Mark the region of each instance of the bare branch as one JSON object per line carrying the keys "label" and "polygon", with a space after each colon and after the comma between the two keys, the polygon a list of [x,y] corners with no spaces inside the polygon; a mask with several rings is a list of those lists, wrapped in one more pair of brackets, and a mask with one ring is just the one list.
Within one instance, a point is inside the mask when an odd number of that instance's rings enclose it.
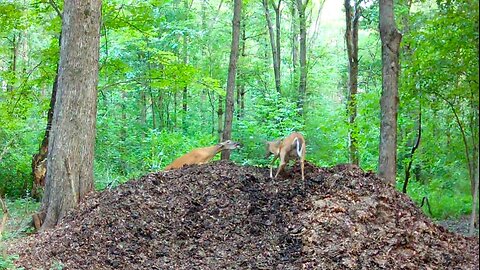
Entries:
{"label": "bare branch", "polygon": [[53,7],[57,14],[62,20],[63,18],[63,17],[62,13],[59,8],[57,4],[53,1],[55,0],[49,0],[50,5]]}

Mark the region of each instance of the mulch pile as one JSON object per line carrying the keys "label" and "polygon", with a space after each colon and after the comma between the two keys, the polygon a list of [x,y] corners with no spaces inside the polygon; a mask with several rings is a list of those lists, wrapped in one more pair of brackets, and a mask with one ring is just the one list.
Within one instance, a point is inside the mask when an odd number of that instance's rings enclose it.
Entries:
{"label": "mulch pile", "polygon": [[221,161],[199,166],[190,166],[176,171],[153,173],[110,190],[90,195],[85,203],[68,215],[56,229],[33,235],[10,249],[21,256],[16,265],[29,269],[42,267],[61,266],[65,269],[478,269],[479,261],[478,238],[469,238],[453,233],[434,223],[405,195],[386,185],[373,173],[364,171],[352,165],[340,165],[330,168],[319,168],[307,163],[305,184],[301,179],[298,166],[289,169],[275,181],[268,177],[268,168],[243,167]]}

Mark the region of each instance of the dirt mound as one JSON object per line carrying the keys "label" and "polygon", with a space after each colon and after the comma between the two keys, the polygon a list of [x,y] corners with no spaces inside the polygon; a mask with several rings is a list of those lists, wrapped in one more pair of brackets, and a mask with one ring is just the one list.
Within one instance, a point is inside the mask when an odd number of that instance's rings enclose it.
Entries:
{"label": "dirt mound", "polygon": [[21,256],[16,264],[27,269],[62,265],[66,269],[478,269],[478,239],[464,237],[447,231],[424,216],[408,197],[387,186],[372,173],[364,172],[353,165],[341,165],[331,168],[319,168],[306,163],[306,184],[296,179],[301,179],[297,165],[277,180],[268,179],[268,169],[252,167],[241,167],[228,162],[214,162],[208,165],[194,166],[166,173],[155,173],[125,184],[113,190],[95,194],[63,220],[57,229],[32,236],[12,249]]}

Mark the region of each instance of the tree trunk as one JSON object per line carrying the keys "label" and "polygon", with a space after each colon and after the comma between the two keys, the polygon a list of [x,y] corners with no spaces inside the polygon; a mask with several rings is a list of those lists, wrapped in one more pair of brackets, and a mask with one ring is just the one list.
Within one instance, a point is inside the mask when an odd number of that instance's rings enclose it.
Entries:
{"label": "tree trunk", "polygon": [[[182,96],[182,128],[185,133],[187,130],[187,123],[188,95],[188,88],[186,85],[183,87]],[[183,33],[183,64],[186,65],[188,64],[188,37],[186,33]],[[188,20],[189,2],[188,0],[185,0],[184,3],[185,12],[187,12],[187,15],[185,19]]]}
{"label": "tree trunk", "polygon": [[274,8],[276,21],[275,20],[276,30],[276,40],[276,45],[275,47],[277,52],[276,53],[277,70],[276,73],[278,77],[275,78],[277,87],[277,91],[281,94],[281,15],[280,10],[281,0],[278,0],[278,2],[276,6],[275,6],[274,2],[272,2],[273,8]]}
{"label": "tree trunk", "polygon": [[54,227],[66,214],[71,208],[76,207],[86,194],[93,189],[93,165],[96,117],[100,26],[101,8],[101,0],[86,1],[74,0],[65,0],[64,7],[61,46],[58,77],[58,85],[48,152],[48,166],[46,180],[45,195],[43,199],[41,216],[44,217],[42,226],[42,230]]}
{"label": "tree trunk", "polygon": [[143,88],[140,92],[140,116],[139,121],[142,128],[143,128],[146,126],[147,106],[146,108],[147,104],[146,95],[144,90]]}
{"label": "tree trunk", "polygon": [[397,115],[399,99],[398,94],[398,77],[400,68],[399,63],[399,47],[402,36],[398,31],[395,24],[394,13],[393,0],[380,0],[380,33],[382,45],[382,79],[381,112],[380,143],[379,148],[379,165],[378,174],[387,182],[394,185],[396,181],[396,173],[397,155],[396,151],[397,145]]}
{"label": "tree trunk", "polygon": [[292,70],[291,79],[292,89],[298,89],[297,83],[298,83],[297,75],[298,57],[298,25],[296,22],[297,14],[297,10],[296,6],[295,1],[292,1],[290,6],[291,10],[291,46],[292,50],[291,54],[292,58]]}
{"label": "tree trunk", "polygon": [[308,0],[303,4],[303,0],[296,0],[297,5],[297,9],[299,17],[300,33],[300,56],[299,54],[300,62],[300,69],[299,92],[299,97],[298,104],[299,114],[303,116],[304,112],[304,107],[306,92],[307,76],[306,47],[306,21],[305,10],[308,3]]}
{"label": "tree trunk", "polygon": [[[276,91],[281,94],[281,88],[280,69],[279,56],[278,54],[279,50],[276,45],[276,40],[270,16],[268,5],[268,0],[263,0],[264,11],[266,19],[269,35],[270,42],[272,53],[273,65]],[[279,32],[277,29],[277,34],[279,34]]]}
{"label": "tree trunk", "polygon": [[470,219],[469,229],[469,233],[472,237],[473,236],[475,231],[475,226],[476,226],[478,222],[477,213],[477,207],[479,195],[478,193],[479,187],[479,167],[478,152],[477,154],[477,158],[475,175],[474,180],[473,198],[472,203],[472,211]]}
{"label": "tree trunk", "polygon": [[152,129],[156,129],[157,127],[157,119],[155,111],[155,98],[152,92],[151,87],[150,85],[149,87],[149,92],[151,101],[150,105],[152,118]]}
{"label": "tree trunk", "polygon": [[[57,63],[56,73],[53,85],[49,108],[47,115],[47,123],[43,139],[39,149],[38,153],[34,154],[32,160],[32,165],[33,184],[31,193],[33,198],[40,199],[42,198],[43,190],[45,186],[45,180],[47,168],[47,163],[48,145],[50,132],[52,124],[54,109],[56,101],[56,96],[58,85],[58,80],[59,66]],[[61,46],[61,41],[62,35],[60,32],[59,41],[59,46]]]}
{"label": "tree trunk", "polygon": [[[244,116],[243,115],[244,106],[245,84],[243,71],[242,73],[240,69],[237,72],[237,78],[238,76],[237,85],[237,94],[236,99],[237,115],[237,119],[239,119]],[[246,27],[243,19],[243,15],[242,13],[241,34],[241,38],[240,55],[245,58],[246,36]]]}
{"label": "tree trunk", "polygon": [[217,129],[218,141],[220,142],[222,141],[223,133],[223,97],[220,95],[219,94],[218,101],[217,120]]}
{"label": "tree trunk", "polygon": [[418,148],[420,144],[421,139],[422,123],[422,117],[421,119],[422,114],[421,110],[421,104],[419,107],[419,115],[417,131],[417,137],[414,145],[412,146],[411,151],[408,157],[409,161],[406,168],[405,169],[405,178],[402,190],[403,193],[407,193],[407,189],[409,181],[410,175],[410,171],[412,166],[414,153]]}
{"label": "tree trunk", "polygon": [[[236,75],[237,63],[239,51],[240,22],[242,4],[242,0],[234,0],[234,12],[232,24],[232,43],[230,56],[230,60],[228,72],[227,86],[226,97],[225,114],[225,118],[224,129],[222,139],[223,141],[231,139],[232,127],[234,100],[234,92]],[[230,159],[230,150],[223,150],[221,156],[222,160],[226,160]]]}
{"label": "tree trunk", "polygon": [[121,90],[121,95],[120,106],[121,116],[120,139],[119,151],[120,155],[119,159],[121,174],[123,175],[127,175],[129,171],[127,158],[129,154],[126,145],[127,137],[128,125],[129,123],[127,115],[127,107],[126,105],[128,101],[128,97],[126,91]]}
{"label": "tree trunk", "polygon": [[17,63],[18,53],[19,49],[18,47],[20,46],[21,34],[19,34],[17,39],[17,34],[13,33],[12,44],[12,57],[11,66],[12,80],[7,81],[7,86],[6,84],[7,91],[12,91],[14,88],[16,83]]}
{"label": "tree trunk", "polygon": [[[346,16],[346,30],[345,37],[348,57],[349,67],[348,93],[347,100],[347,112],[349,116],[349,128],[348,132],[349,144],[349,158],[351,163],[359,165],[358,142],[357,143],[358,129],[355,121],[357,114],[357,101],[356,97],[358,88],[358,35],[360,12],[361,12],[359,3],[356,1],[345,0],[344,4]],[[354,10],[352,12],[352,2]]]}
{"label": "tree trunk", "polygon": [[236,110],[236,119],[239,120],[241,116],[241,112],[240,108],[241,100],[240,102],[242,87],[242,74],[239,70],[237,73],[238,77],[238,80],[236,80],[236,90],[235,101],[236,105],[235,105],[237,109]]}

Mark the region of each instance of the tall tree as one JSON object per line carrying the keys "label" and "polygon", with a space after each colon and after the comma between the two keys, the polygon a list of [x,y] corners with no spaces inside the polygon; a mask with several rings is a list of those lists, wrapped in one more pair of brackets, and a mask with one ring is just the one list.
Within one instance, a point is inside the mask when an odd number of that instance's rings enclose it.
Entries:
{"label": "tall tree", "polygon": [[469,227],[469,233],[472,237],[474,234],[476,225],[478,226],[477,210],[477,206],[479,197],[478,191],[479,192],[479,162],[478,158],[479,156],[477,151],[477,156],[476,169],[474,173],[475,175],[474,180],[474,184],[472,203],[472,210],[470,218]]}
{"label": "tall tree", "polygon": [[[232,127],[234,100],[234,92],[236,75],[237,63],[239,51],[240,23],[242,4],[242,0],[234,0],[234,12],[232,24],[232,42],[230,55],[230,59],[228,71],[227,86],[226,97],[225,114],[225,118],[223,136],[223,141],[231,139]],[[230,157],[230,150],[223,150],[221,156],[223,160],[228,160]]]}
{"label": "tall tree", "polygon": [[[33,180],[32,193],[32,197],[40,199],[45,185],[45,181],[47,165],[48,144],[49,140],[50,131],[52,123],[54,109],[58,84],[58,69],[59,67],[57,62],[56,72],[51,95],[49,109],[47,115],[47,123],[43,139],[39,148],[38,153],[34,154],[32,160],[32,170]],[[59,8],[54,1],[50,1],[50,5],[54,8],[60,19],[63,16]],[[60,47],[61,45],[61,39],[62,35],[60,31],[60,33],[58,41]]]}
{"label": "tall tree", "polygon": [[268,29],[271,48],[272,50],[273,65],[276,91],[281,94],[281,75],[280,70],[281,66],[280,45],[280,8],[281,0],[279,0],[277,5],[272,1],[272,5],[276,15],[275,27],[275,31],[274,33],[272,22],[270,17],[270,13],[268,5],[269,0],[264,0],[262,1]]}
{"label": "tall tree", "polygon": [[[236,96],[236,103],[237,109],[236,111],[237,119],[240,119],[243,115],[244,111],[245,97],[245,84],[244,73],[240,67],[237,71],[237,75]],[[247,39],[246,34],[246,27],[244,18],[245,10],[243,8],[241,21],[240,42],[240,55],[243,59],[246,55],[246,43]]]}
{"label": "tall tree", "polygon": [[69,210],[77,205],[89,191],[93,190],[93,164],[97,102],[97,92],[101,4],[101,0],[91,0],[87,1],[75,0],[65,0],[62,24],[62,34],[58,78],[58,87],[49,144],[45,193],[42,204],[41,220],[43,219],[42,229],[52,228]]}
{"label": "tall tree", "polygon": [[399,63],[399,49],[402,36],[400,32],[396,28],[394,16],[394,5],[393,0],[380,0],[380,19],[379,23],[382,48],[382,78],[381,111],[380,142],[379,147],[379,162],[378,171],[379,175],[385,179],[385,181],[391,184],[395,184],[397,157],[397,116],[399,99],[398,94],[398,77],[400,68]]}
{"label": "tall tree", "polygon": [[299,102],[298,106],[300,114],[303,115],[304,111],[304,103],[306,94],[307,74],[307,65],[306,56],[307,52],[306,39],[306,14],[305,14],[307,3],[308,5],[308,0],[296,0],[297,8],[299,19],[299,34],[300,40],[299,49],[300,72],[299,89]]}
{"label": "tall tree", "polygon": [[296,20],[297,16],[296,0],[292,0],[290,4],[291,22],[291,48],[292,64],[291,79],[292,89],[297,89],[297,84],[298,82],[297,77],[298,55],[298,44],[299,36],[298,38],[299,33],[298,28],[298,24]]}
{"label": "tall tree", "polygon": [[[188,131],[187,130],[187,123],[186,123],[188,107],[188,88],[186,84],[183,88],[182,95],[182,127],[184,132]],[[184,31],[183,36],[183,61],[184,65],[187,65],[189,61],[188,46],[189,46],[188,35],[187,31]],[[188,21],[189,19],[189,13],[190,7],[189,0],[184,0],[184,4],[185,20]]]}
{"label": "tall tree", "polygon": [[357,98],[356,98],[358,87],[358,41],[359,21],[361,13],[361,8],[360,6],[361,0],[345,0],[344,4],[346,16],[346,27],[345,38],[347,50],[349,69],[349,71],[347,105],[347,110],[349,118],[349,128],[348,132],[349,142],[349,158],[351,163],[359,165],[358,143],[357,140],[358,129],[355,121],[357,114]]}

